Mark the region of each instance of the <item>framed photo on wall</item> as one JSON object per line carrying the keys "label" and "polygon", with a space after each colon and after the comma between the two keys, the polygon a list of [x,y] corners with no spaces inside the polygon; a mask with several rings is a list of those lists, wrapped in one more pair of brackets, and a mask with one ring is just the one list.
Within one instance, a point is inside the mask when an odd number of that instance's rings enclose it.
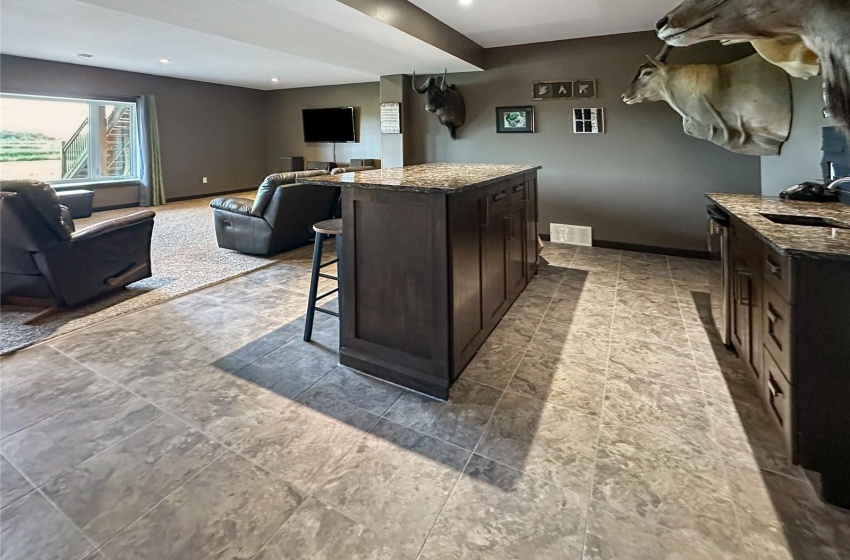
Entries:
{"label": "framed photo on wall", "polygon": [[535,133],[534,106],[512,106],[510,107],[496,107],[496,129],[497,133]]}

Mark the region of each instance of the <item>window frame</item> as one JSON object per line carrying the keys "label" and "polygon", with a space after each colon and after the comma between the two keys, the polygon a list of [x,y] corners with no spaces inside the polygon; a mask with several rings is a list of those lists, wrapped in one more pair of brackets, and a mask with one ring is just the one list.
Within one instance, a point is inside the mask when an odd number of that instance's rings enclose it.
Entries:
{"label": "window frame", "polygon": [[[54,96],[47,95],[0,92],[0,98],[23,99],[46,101],[86,103],[88,107],[88,121],[89,125],[88,142],[88,161],[89,177],[83,179],[75,178],[49,180],[50,185],[58,187],[70,187],[77,186],[96,187],[100,185],[129,184],[135,184],[141,182],[142,157],[139,124],[139,104],[135,101],[125,100]],[[133,174],[118,176],[103,176],[100,167],[100,127],[91,125],[98,120],[98,108],[102,105],[107,105],[130,108],[131,166]],[[92,170],[96,170],[97,176],[93,176]]]}

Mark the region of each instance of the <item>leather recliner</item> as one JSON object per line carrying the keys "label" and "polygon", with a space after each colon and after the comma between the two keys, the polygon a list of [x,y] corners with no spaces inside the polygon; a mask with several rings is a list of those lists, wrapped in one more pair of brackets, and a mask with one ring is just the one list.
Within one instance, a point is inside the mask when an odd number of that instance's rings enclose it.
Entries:
{"label": "leather recliner", "polygon": [[325,175],[324,170],[271,174],[260,185],[255,199],[232,197],[222,197],[212,200],[210,205],[214,210],[215,229],[219,247],[256,255],[271,255],[307,244],[313,239],[312,224],[333,217],[339,198],[339,188],[295,183],[299,177]]}
{"label": "leather recliner", "polygon": [[46,183],[35,181],[0,181],[0,297],[5,304],[19,300],[46,300],[56,307],[72,307],[121,288],[131,283],[151,276],[150,248],[155,212],[143,211],[104,222],[76,231],[67,209],[61,205],[53,188]]}

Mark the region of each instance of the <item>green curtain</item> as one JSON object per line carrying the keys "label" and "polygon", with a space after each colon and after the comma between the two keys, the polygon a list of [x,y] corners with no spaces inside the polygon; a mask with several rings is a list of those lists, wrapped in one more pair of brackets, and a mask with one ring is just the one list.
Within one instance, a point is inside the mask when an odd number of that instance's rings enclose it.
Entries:
{"label": "green curtain", "polygon": [[145,95],[139,101],[141,128],[140,126],[142,153],[142,178],[140,192],[140,206],[153,206],[165,204],[166,200],[163,181],[160,142],[156,101],[154,95]]}

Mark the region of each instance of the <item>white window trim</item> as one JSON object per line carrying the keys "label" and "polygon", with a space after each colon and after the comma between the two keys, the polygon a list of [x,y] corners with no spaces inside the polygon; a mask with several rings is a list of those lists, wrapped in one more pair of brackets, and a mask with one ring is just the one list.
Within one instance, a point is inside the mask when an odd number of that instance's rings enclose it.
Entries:
{"label": "white window trim", "polygon": [[[71,178],[50,180],[50,184],[59,187],[67,187],[71,186],[88,187],[108,186],[113,183],[129,183],[141,181],[141,136],[138,127],[138,106],[136,102],[104,99],[82,98],[11,93],[2,92],[0,97],[4,98],[76,102],[88,103],[89,112],[88,161],[89,177],[84,179]],[[131,116],[130,135],[133,143],[130,156],[132,160],[131,164],[134,174],[123,176],[101,176],[100,163],[100,158],[96,157],[97,151],[90,148],[99,145],[100,128],[92,124],[97,122],[98,114],[97,107],[102,104],[106,104],[118,107],[131,107]]]}

